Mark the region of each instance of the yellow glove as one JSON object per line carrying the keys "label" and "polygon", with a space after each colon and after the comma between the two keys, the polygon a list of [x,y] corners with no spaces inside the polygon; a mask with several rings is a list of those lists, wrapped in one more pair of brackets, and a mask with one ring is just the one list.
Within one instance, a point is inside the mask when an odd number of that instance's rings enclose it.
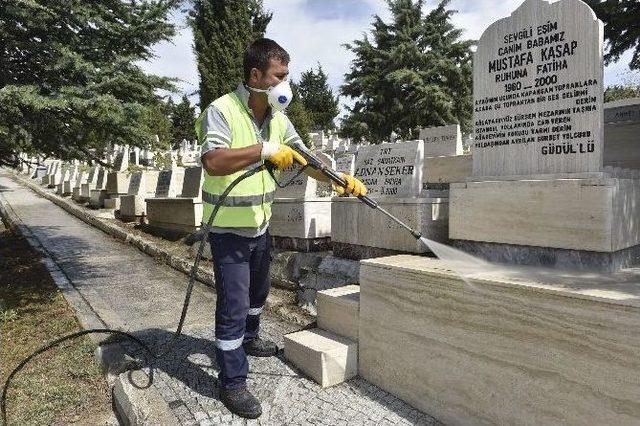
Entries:
{"label": "yellow glove", "polygon": [[334,184],[333,186],[335,191],[340,195],[346,194],[351,195],[357,197],[362,195],[363,196],[367,194],[367,190],[364,184],[358,179],[350,175],[342,173],[343,178],[347,184],[346,188]]}
{"label": "yellow glove", "polygon": [[261,158],[268,161],[280,170],[282,170],[293,165],[294,161],[303,166],[307,165],[306,159],[296,151],[286,145],[272,142],[264,142],[262,145]]}

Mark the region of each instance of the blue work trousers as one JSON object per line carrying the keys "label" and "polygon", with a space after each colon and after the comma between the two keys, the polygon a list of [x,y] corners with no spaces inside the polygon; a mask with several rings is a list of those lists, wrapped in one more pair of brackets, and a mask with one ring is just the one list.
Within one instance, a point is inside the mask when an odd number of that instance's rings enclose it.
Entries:
{"label": "blue work trousers", "polygon": [[221,387],[231,389],[245,386],[248,372],[248,361],[242,343],[258,337],[260,316],[270,288],[270,279],[269,274],[271,241],[268,231],[257,238],[245,237],[230,233],[216,233],[209,236],[213,257],[217,297],[215,317],[216,359],[220,370],[218,378]]}

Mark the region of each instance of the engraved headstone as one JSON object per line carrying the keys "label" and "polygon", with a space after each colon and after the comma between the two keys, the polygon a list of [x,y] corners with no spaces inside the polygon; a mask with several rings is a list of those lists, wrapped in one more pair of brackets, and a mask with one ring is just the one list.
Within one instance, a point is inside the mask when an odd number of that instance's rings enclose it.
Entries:
{"label": "engraved headstone", "polygon": [[459,124],[448,125],[425,128],[420,130],[419,139],[425,141],[425,157],[432,157],[458,155],[463,154],[462,138]]}
{"label": "engraved headstone", "polygon": [[368,195],[374,197],[380,196],[403,197],[417,197],[421,191],[422,173],[424,158],[424,141],[409,141],[407,142],[364,146],[359,149],[355,164],[354,176],[360,179],[368,189]]}
{"label": "engraved headstone", "polygon": [[348,174],[353,175],[355,170],[355,154],[347,154],[336,159],[336,171]]}
{"label": "engraved headstone", "polygon": [[114,164],[114,170],[118,172],[122,172],[127,170],[129,163],[129,149],[127,145],[118,153],[115,159]]}
{"label": "engraved headstone", "polygon": [[170,169],[161,171],[158,178],[155,194],[156,197],[161,198],[165,198],[167,197],[172,198],[180,194],[185,173],[184,168],[177,167]]}
{"label": "engraved headstone", "polygon": [[136,172],[132,174],[129,184],[129,187],[127,193],[129,195],[138,195],[140,191],[142,181],[143,177],[143,172]]}
{"label": "engraved headstone", "polygon": [[297,198],[314,197],[317,191],[317,182],[315,179],[311,178],[298,166],[294,164],[294,165],[282,171],[277,178],[279,183],[286,186],[282,188],[278,187],[276,190],[276,198]]}
{"label": "engraved headstone", "polygon": [[607,103],[604,104],[604,120],[605,124],[604,133],[604,166],[620,167],[624,169],[640,169],[640,98],[633,98]]}
{"label": "engraved headstone", "polygon": [[181,197],[194,198],[201,198],[201,190],[204,178],[204,175],[202,167],[186,167],[184,174],[184,178],[182,190]]}
{"label": "engraved headstone", "polygon": [[475,132],[473,152],[473,176],[533,175],[537,174],[599,172],[602,168],[603,122],[602,104],[603,98],[603,26],[589,6],[579,0],[564,0],[551,3],[543,0],[526,0],[511,16],[494,22],[481,36],[474,57],[474,116]]}

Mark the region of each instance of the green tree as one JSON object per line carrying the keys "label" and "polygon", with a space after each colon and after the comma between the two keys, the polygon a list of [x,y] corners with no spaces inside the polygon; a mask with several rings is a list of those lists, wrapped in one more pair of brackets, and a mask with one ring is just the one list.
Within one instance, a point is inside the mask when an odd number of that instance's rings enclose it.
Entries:
{"label": "green tree", "polygon": [[327,82],[328,77],[324,72],[320,64],[318,64],[317,72],[311,69],[302,73],[299,85],[299,90],[302,101],[311,118],[313,130],[330,130],[335,128],[334,120],[338,113],[338,98],[334,96]]}
{"label": "green tree", "polygon": [[640,3],[636,0],[584,0],[594,11],[599,19],[603,21],[605,25],[604,30],[604,35],[607,42],[607,51],[604,58],[606,64],[618,61],[623,53],[630,49],[635,49],[629,67],[632,69],[640,69]]}
{"label": "green tree", "polygon": [[292,81],[291,84],[293,95],[292,100],[285,112],[288,117],[304,143],[306,147],[311,147],[311,140],[309,136],[313,122],[309,113],[306,109],[302,100],[300,97],[300,90],[298,84]]}
{"label": "green tree", "polygon": [[604,93],[604,102],[610,102],[624,99],[640,97],[640,85],[633,85],[615,85],[607,87]]}
{"label": "green tree", "polygon": [[460,41],[462,30],[455,28],[450,19],[455,12],[446,8],[450,0],[444,0],[428,14],[423,13],[424,0],[387,0],[391,15],[390,23],[386,23],[378,16],[374,16],[371,35],[345,45],[356,54],[349,71],[345,76],[345,83],[340,90],[342,94],[356,99],[353,107],[347,108],[349,116],[343,123],[342,134],[357,139],[364,137],[359,133],[351,134],[349,129],[366,130],[366,138],[375,143],[389,140],[393,132],[403,139],[416,139],[420,127],[459,123],[465,132],[470,130],[472,114],[472,40]]}
{"label": "green tree", "polygon": [[158,101],[147,108],[143,117],[143,121],[153,135],[159,138],[150,144],[155,148],[170,149],[173,140],[172,133],[172,123],[170,119],[171,107],[172,102],[166,102]]}
{"label": "green tree", "polygon": [[172,125],[172,136],[173,146],[177,147],[183,140],[192,141],[196,139],[195,128],[195,107],[191,105],[187,96],[183,96],[181,102],[172,106],[170,112],[170,117]]}
{"label": "green tree", "polygon": [[262,6],[262,0],[194,0],[192,9],[189,14],[194,37],[194,48],[200,80],[199,84],[200,102],[200,107],[203,111],[213,100],[235,89],[238,83],[243,82],[243,55],[246,48],[252,41],[263,36],[273,14],[264,12]]}
{"label": "green tree", "polygon": [[111,144],[140,146],[152,141],[153,134],[145,120],[149,107],[157,103],[156,89],[173,89],[170,79],[145,74],[136,63],[152,58],[151,46],[174,35],[174,27],[169,21],[169,13],[181,0],[161,0],[137,2],[124,2],[120,0],[103,0],[97,3],[78,0],[4,0],[0,15],[0,141],[0,163],[11,163],[17,152],[71,159],[99,159],[100,153]]}

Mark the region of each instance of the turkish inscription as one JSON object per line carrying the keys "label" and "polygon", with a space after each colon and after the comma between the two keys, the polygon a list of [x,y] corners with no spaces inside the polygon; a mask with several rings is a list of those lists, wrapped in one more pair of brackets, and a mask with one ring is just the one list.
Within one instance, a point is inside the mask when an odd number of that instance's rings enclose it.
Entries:
{"label": "turkish inscription", "polygon": [[370,196],[410,197],[418,196],[420,190],[424,157],[424,141],[410,141],[406,142],[364,146],[359,149],[356,159],[354,176],[361,180],[366,187]]}
{"label": "turkish inscription", "polygon": [[474,176],[490,176],[601,171],[602,165],[603,97],[602,90],[603,67],[602,62],[602,24],[588,6],[580,0],[562,0],[551,4],[542,0],[527,0],[509,17],[496,22],[485,31],[480,40],[474,59]]}

